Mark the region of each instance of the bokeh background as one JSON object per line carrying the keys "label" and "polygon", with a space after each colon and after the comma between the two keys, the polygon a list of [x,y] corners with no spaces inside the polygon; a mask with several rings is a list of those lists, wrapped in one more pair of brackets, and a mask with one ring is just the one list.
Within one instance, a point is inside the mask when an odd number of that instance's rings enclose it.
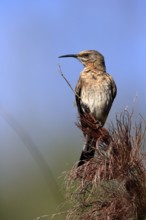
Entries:
{"label": "bokeh background", "polygon": [[[62,171],[69,170],[78,159],[82,148],[83,140],[81,133],[74,124],[77,120],[77,112],[74,103],[74,94],[60,75],[58,67],[58,63],[60,63],[64,74],[74,88],[79,76],[79,73],[83,68],[81,64],[74,59],[57,59],[59,55],[74,53],[87,49],[94,49],[99,51],[104,54],[106,62],[107,70],[115,79],[118,89],[118,93],[108,119],[107,126],[110,120],[114,121],[116,113],[121,111],[126,108],[130,109],[134,108],[137,115],[140,113],[146,118],[145,110],[146,106],[146,15],[146,0],[128,0],[92,0],[88,1],[82,0],[27,0],[23,1],[9,0],[1,1],[0,2],[0,220],[17,220],[50,219],[47,215],[58,212],[64,201],[64,188],[62,175]],[[60,216],[56,219],[65,219]],[[44,216],[41,218],[36,218],[40,216]]]}

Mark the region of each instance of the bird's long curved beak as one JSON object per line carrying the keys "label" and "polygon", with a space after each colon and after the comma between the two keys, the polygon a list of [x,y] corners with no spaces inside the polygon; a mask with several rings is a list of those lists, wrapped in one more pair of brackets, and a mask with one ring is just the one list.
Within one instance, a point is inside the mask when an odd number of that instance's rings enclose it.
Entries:
{"label": "bird's long curved beak", "polygon": [[60,58],[65,58],[70,57],[77,58],[78,57],[77,54],[67,54],[69,55],[64,55],[57,57]]}

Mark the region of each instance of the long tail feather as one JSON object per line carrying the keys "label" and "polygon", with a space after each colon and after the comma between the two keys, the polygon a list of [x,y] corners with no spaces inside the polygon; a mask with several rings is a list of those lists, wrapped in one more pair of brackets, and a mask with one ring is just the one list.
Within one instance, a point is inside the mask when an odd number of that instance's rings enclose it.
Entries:
{"label": "long tail feather", "polygon": [[90,139],[87,135],[86,140],[86,142],[83,148],[78,164],[78,167],[82,165],[87,161],[94,157],[95,151],[95,143],[93,139]]}

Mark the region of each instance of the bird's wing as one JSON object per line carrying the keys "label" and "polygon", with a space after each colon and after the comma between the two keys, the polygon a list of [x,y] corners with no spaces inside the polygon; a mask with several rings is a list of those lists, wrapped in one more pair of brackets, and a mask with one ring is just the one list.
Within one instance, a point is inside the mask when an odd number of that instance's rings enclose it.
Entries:
{"label": "bird's wing", "polygon": [[83,114],[83,111],[81,105],[81,101],[80,94],[81,96],[81,91],[82,85],[81,87],[82,83],[81,79],[79,79],[75,89],[75,97],[78,110],[79,114]]}
{"label": "bird's wing", "polygon": [[110,77],[112,76],[108,74],[109,79],[111,83],[111,88],[113,101],[115,99],[117,92],[117,88],[115,83],[112,77]]}

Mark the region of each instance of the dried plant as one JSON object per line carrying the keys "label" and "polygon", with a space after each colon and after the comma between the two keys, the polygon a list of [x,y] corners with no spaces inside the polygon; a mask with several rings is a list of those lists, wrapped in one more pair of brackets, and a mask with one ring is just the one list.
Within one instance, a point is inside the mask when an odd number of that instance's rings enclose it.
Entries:
{"label": "dried plant", "polygon": [[146,219],[146,176],[145,155],[143,151],[144,140],[146,128],[145,123],[142,119],[139,124],[132,124],[132,114],[128,113],[128,111],[125,111],[116,117],[116,124],[111,123],[108,130],[97,125],[89,113],[81,117],[77,126],[81,129],[84,134],[88,134],[92,140],[92,147],[95,148],[95,156],[77,169],[76,164],[66,176],[66,188],[68,193],[68,197],[71,203],[71,207],[68,211],[66,218],[66,220],[87,220],[129,220]]}

